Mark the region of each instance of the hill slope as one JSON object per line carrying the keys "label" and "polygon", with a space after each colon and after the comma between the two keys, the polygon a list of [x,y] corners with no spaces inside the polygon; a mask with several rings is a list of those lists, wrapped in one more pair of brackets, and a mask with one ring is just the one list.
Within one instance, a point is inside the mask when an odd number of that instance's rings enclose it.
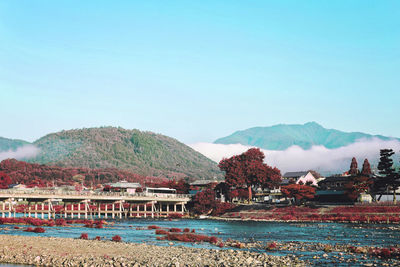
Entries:
{"label": "hill slope", "polygon": [[315,122],[310,122],[303,125],[287,125],[283,124],[267,127],[256,127],[241,131],[238,131],[229,136],[217,140],[213,143],[222,144],[239,144],[259,147],[264,149],[273,150],[284,150],[293,145],[301,146],[304,149],[308,149],[315,145],[321,145],[331,149],[348,145],[361,138],[371,138],[376,137],[386,141],[394,138],[392,138],[376,135],[376,136],[359,132],[353,132],[349,133],[331,129],[326,129]]}
{"label": "hill slope", "polygon": [[30,143],[22,140],[15,139],[11,139],[0,137],[0,151],[3,151],[16,150],[17,148],[27,144],[29,144]]}
{"label": "hill slope", "polygon": [[194,179],[204,178],[209,179],[223,177],[215,163],[189,147],[172,138],[150,132],[142,132],[138,130],[127,130],[122,128],[106,127],[94,128],[63,131],[47,135],[34,142],[34,145],[40,148],[40,152],[35,158],[28,160],[30,162],[54,165],[65,167],[110,168],[115,168],[129,170],[142,175],[153,176],[163,176],[169,178],[177,178],[188,177]]}

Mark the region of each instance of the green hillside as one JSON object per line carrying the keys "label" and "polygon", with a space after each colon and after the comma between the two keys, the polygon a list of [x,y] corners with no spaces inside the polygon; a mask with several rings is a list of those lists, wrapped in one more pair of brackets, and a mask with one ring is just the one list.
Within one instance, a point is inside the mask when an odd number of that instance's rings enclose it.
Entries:
{"label": "green hillside", "polygon": [[30,143],[22,140],[12,139],[11,139],[0,137],[0,151],[16,150],[17,148],[27,144],[29,144]]}
{"label": "green hillside", "polygon": [[220,178],[223,176],[215,163],[199,153],[182,143],[172,138],[150,132],[142,132],[138,130],[127,130],[122,128],[107,127],[82,129],[63,131],[47,135],[34,142],[34,145],[40,148],[40,154],[28,162],[43,163],[65,167],[107,168],[113,167],[132,171],[139,174],[151,176],[162,176],[170,178],[179,178],[188,177],[192,179],[197,179],[201,178],[206,179]]}
{"label": "green hillside", "polygon": [[308,149],[315,145],[321,145],[331,149],[337,148],[351,144],[361,138],[369,138],[376,137],[385,140],[389,140],[393,138],[376,135],[376,136],[358,132],[353,132],[349,133],[331,129],[326,129],[315,122],[310,122],[303,125],[287,125],[283,124],[267,127],[256,127],[241,131],[238,131],[229,136],[217,140],[213,143],[222,144],[239,144],[259,147],[264,149],[273,150],[284,150],[293,145],[297,145],[304,149]]}

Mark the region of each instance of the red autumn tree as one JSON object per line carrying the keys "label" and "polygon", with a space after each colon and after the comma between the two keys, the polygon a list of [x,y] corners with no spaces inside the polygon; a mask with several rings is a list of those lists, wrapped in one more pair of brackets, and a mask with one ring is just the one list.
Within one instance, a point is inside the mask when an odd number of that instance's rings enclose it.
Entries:
{"label": "red autumn tree", "polygon": [[364,176],[360,175],[362,176],[357,176],[352,178],[345,186],[346,190],[346,195],[353,201],[357,199],[361,193],[369,192],[373,182],[370,177]]}
{"label": "red autumn tree", "polygon": [[353,157],[351,163],[349,173],[350,175],[354,176],[358,175],[359,171],[358,169],[358,165],[357,161],[355,157]]}
{"label": "red autumn tree", "polygon": [[199,192],[195,195],[193,200],[194,204],[194,206],[193,211],[198,214],[202,214],[209,213],[214,209],[216,208],[217,204],[216,200],[215,199],[215,194],[214,190],[210,189],[206,189],[204,190]]}
{"label": "red autumn tree", "polygon": [[362,167],[361,175],[366,176],[370,176],[372,173],[370,164],[368,160],[369,159],[365,159]]}
{"label": "red autumn tree", "polygon": [[0,189],[8,189],[10,184],[12,184],[12,180],[11,179],[6,173],[2,172],[0,172]]}
{"label": "red autumn tree", "polygon": [[230,187],[241,188],[248,188],[249,198],[250,200],[252,198],[251,189],[253,187],[272,188],[280,184],[281,176],[279,169],[271,167],[264,163],[265,155],[257,148],[253,148],[239,155],[236,155],[230,158],[221,160],[219,164],[220,169],[225,172],[225,181]]}
{"label": "red autumn tree", "polygon": [[293,198],[295,199],[295,203],[300,204],[304,202],[306,200],[313,199],[315,195],[316,189],[316,188],[311,186],[299,184],[291,184],[286,186],[282,186],[281,189],[282,194],[289,198]]}

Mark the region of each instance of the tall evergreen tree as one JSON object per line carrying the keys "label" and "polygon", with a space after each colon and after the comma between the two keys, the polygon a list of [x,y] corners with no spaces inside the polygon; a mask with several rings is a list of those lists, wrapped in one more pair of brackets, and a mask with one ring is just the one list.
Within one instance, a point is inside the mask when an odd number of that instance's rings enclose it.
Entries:
{"label": "tall evergreen tree", "polygon": [[358,165],[357,161],[355,157],[353,157],[351,163],[349,173],[351,176],[355,176],[359,174]]}
{"label": "tall evergreen tree", "polygon": [[365,176],[369,176],[372,175],[371,167],[369,162],[368,159],[365,159],[363,164],[361,174]]}
{"label": "tall evergreen tree", "polygon": [[395,154],[392,149],[381,149],[380,152],[380,160],[378,166],[379,174],[382,176],[375,182],[377,190],[387,190],[385,191],[392,190],[393,192],[393,202],[396,203],[396,191],[397,189],[400,185],[400,183],[398,175],[393,167],[393,160],[391,157]]}

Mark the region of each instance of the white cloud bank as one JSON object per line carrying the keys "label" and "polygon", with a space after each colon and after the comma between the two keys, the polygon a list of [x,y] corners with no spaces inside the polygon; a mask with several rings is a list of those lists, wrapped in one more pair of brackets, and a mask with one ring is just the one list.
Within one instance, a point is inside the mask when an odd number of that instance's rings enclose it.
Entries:
{"label": "white cloud bank", "polygon": [[[376,138],[371,139],[361,139],[350,145],[334,149],[329,149],[323,146],[314,146],[306,151],[298,146],[292,146],[287,149],[282,151],[266,150],[262,149],[266,157],[265,161],[269,165],[278,167],[282,172],[291,171],[299,171],[312,169],[324,173],[340,172],[348,169],[350,165],[350,159],[355,156],[361,169],[363,161],[366,157],[372,164],[378,162],[380,149],[385,148],[391,148],[398,154],[400,147],[400,142],[397,140],[386,141]],[[226,158],[246,151],[252,146],[246,146],[239,144],[232,144],[226,145],[222,144],[202,143],[188,145],[194,149],[214,161],[219,162],[222,158]],[[395,158],[396,163],[398,163],[398,158]]]}
{"label": "white cloud bank", "polygon": [[5,160],[3,159],[13,158],[19,160],[31,158],[36,156],[39,152],[39,148],[33,145],[23,145],[25,146],[18,147],[16,150],[0,151],[0,161]]}

